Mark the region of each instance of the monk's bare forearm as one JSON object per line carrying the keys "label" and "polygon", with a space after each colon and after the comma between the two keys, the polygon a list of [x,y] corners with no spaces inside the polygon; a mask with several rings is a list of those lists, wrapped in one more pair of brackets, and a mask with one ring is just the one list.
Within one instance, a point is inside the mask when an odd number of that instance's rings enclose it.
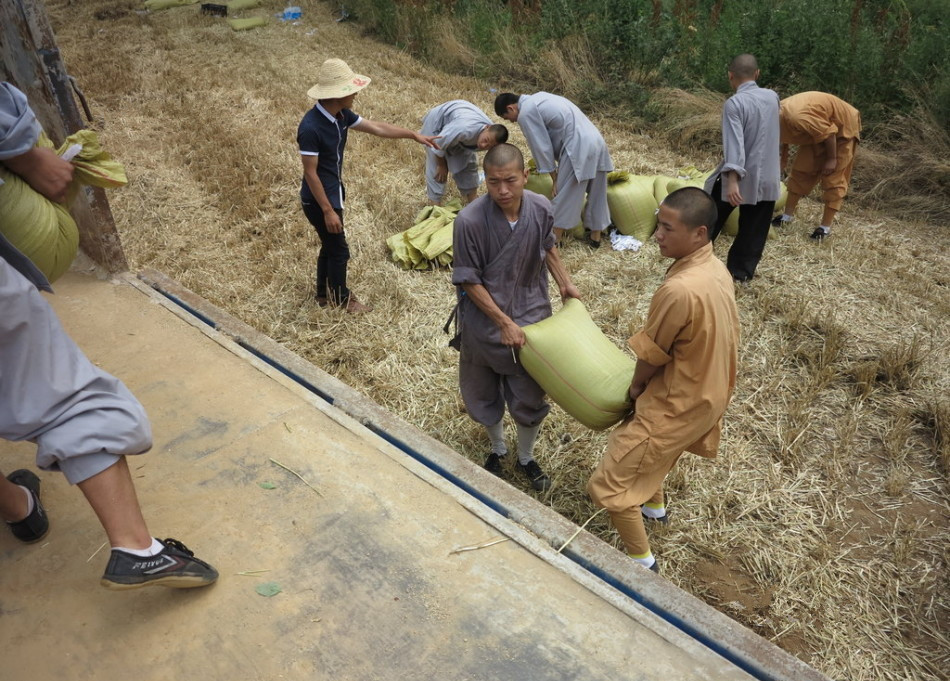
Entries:
{"label": "monk's bare forearm", "polygon": [[580,295],[578,290],[572,281],[564,263],[560,258],[558,248],[552,247],[547,253],[545,260],[548,269],[558,286],[560,294],[563,301],[571,297],[580,299]]}
{"label": "monk's bare forearm", "polygon": [[519,348],[525,344],[525,336],[520,327],[507,315],[497,305],[486,288],[480,284],[463,284],[462,287],[466,294],[472,301],[501,331],[502,344]]}
{"label": "monk's bare forearm", "polygon": [[637,359],[635,370],[629,391],[631,399],[636,400],[639,395],[643,393],[648,383],[653,377],[662,367],[648,363],[641,359]]}

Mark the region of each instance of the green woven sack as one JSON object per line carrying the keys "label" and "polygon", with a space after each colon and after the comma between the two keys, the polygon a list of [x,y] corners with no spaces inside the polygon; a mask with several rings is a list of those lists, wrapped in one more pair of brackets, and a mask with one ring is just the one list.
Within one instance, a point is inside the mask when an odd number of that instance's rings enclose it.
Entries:
{"label": "green woven sack", "polygon": [[621,234],[633,236],[644,243],[656,230],[656,210],[658,205],[653,193],[655,180],[654,176],[638,176],[622,171],[615,171],[608,174],[607,201],[611,220]]}
{"label": "green woven sack", "polygon": [[550,199],[553,192],[553,181],[549,173],[539,174],[536,169],[536,164],[533,158],[528,160],[527,167],[529,174],[525,188],[529,190],[545,196]]}
{"label": "green woven sack", "polygon": [[519,354],[519,360],[526,370],[554,401],[569,414],[589,428],[603,430],[615,424],[631,411],[632,406],[628,394],[635,367],[635,360],[611,342],[592,321],[582,302],[573,298],[567,300],[561,310],[546,319],[523,328],[527,341]]}

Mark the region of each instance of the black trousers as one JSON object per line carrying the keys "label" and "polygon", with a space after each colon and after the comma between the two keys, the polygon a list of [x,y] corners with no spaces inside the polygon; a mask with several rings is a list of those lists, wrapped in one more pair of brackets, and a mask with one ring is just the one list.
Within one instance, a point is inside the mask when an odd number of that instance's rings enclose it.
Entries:
{"label": "black trousers", "polygon": [[[321,241],[321,246],[317,261],[316,272],[316,297],[326,298],[336,305],[343,305],[348,301],[350,294],[347,284],[347,265],[350,254],[344,230],[337,234],[330,233],[327,229],[322,209],[315,203],[301,203],[305,214],[315,229]],[[342,222],[343,216],[342,208],[335,210]]]}
{"label": "black trousers", "polygon": [[735,280],[746,281],[753,278],[758,264],[761,259],[767,239],[775,201],[763,201],[756,204],[745,204],[735,207],[722,199],[722,179],[720,175],[713,186],[711,196],[715,201],[718,213],[717,223],[711,233],[711,240],[716,239],[733,210],[739,209],[739,225],[738,232],[728,253],[726,265]]}

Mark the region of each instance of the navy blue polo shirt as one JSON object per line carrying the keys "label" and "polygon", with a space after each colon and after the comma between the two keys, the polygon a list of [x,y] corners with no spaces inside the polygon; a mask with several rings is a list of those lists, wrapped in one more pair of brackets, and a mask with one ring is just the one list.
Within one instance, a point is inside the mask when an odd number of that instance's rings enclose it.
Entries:
{"label": "navy blue polo shirt", "polygon": [[[317,175],[332,206],[337,209],[342,209],[345,193],[342,181],[342,170],[344,149],[346,144],[348,129],[356,125],[363,119],[349,109],[342,109],[335,118],[318,103],[305,114],[298,127],[297,142],[302,156],[310,155],[319,157],[317,165]],[[300,196],[302,202],[311,203],[316,202],[304,177],[301,184]]]}

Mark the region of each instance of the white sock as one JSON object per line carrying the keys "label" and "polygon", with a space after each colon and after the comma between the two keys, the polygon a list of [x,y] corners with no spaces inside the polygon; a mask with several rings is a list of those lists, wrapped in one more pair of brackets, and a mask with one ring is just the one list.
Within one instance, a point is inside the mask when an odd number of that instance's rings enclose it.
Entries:
{"label": "white sock", "polygon": [[639,564],[648,569],[650,568],[655,564],[656,560],[652,553],[648,553],[645,557],[637,557],[630,555],[631,558]]}
{"label": "white sock", "polygon": [[112,550],[117,550],[141,557],[148,557],[156,555],[164,549],[164,545],[155,538],[152,538],[152,542],[151,546],[144,549],[134,549],[122,547],[112,547]]}
{"label": "white sock", "polygon": [[788,222],[792,221],[793,217],[791,215],[783,213],[781,217],[781,221],[784,222]]}
{"label": "white sock", "polygon": [[23,490],[27,497],[28,501],[28,507],[27,514],[19,521],[7,521],[7,524],[12,524],[17,522],[21,522],[27,518],[33,511],[35,506],[33,496],[29,489],[21,485],[16,485]]}
{"label": "white sock", "polygon": [[504,433],[503,420],[502,420],[491,426],[484,426],[491,443],[491,451],[499,456],[503,456],[507,454],[507,447],[504,440]]}
{"label": "white sock", "polygon": [[825,234],[829,234],[831,229],[830,226],[819,225],[819,229],[822,230]]}
{"label": "white sock", "polygon": [[644,504],[641,508],[642,514],[648,518],[657,519],[664,517],[666,515],[665,506]]}
{"label": "white sock", "polygon": [[519,464],[524,465],[533,460],[533,450],[540,428],[540,423],[533,427],[524,426],[517,424],[518,454]]}

